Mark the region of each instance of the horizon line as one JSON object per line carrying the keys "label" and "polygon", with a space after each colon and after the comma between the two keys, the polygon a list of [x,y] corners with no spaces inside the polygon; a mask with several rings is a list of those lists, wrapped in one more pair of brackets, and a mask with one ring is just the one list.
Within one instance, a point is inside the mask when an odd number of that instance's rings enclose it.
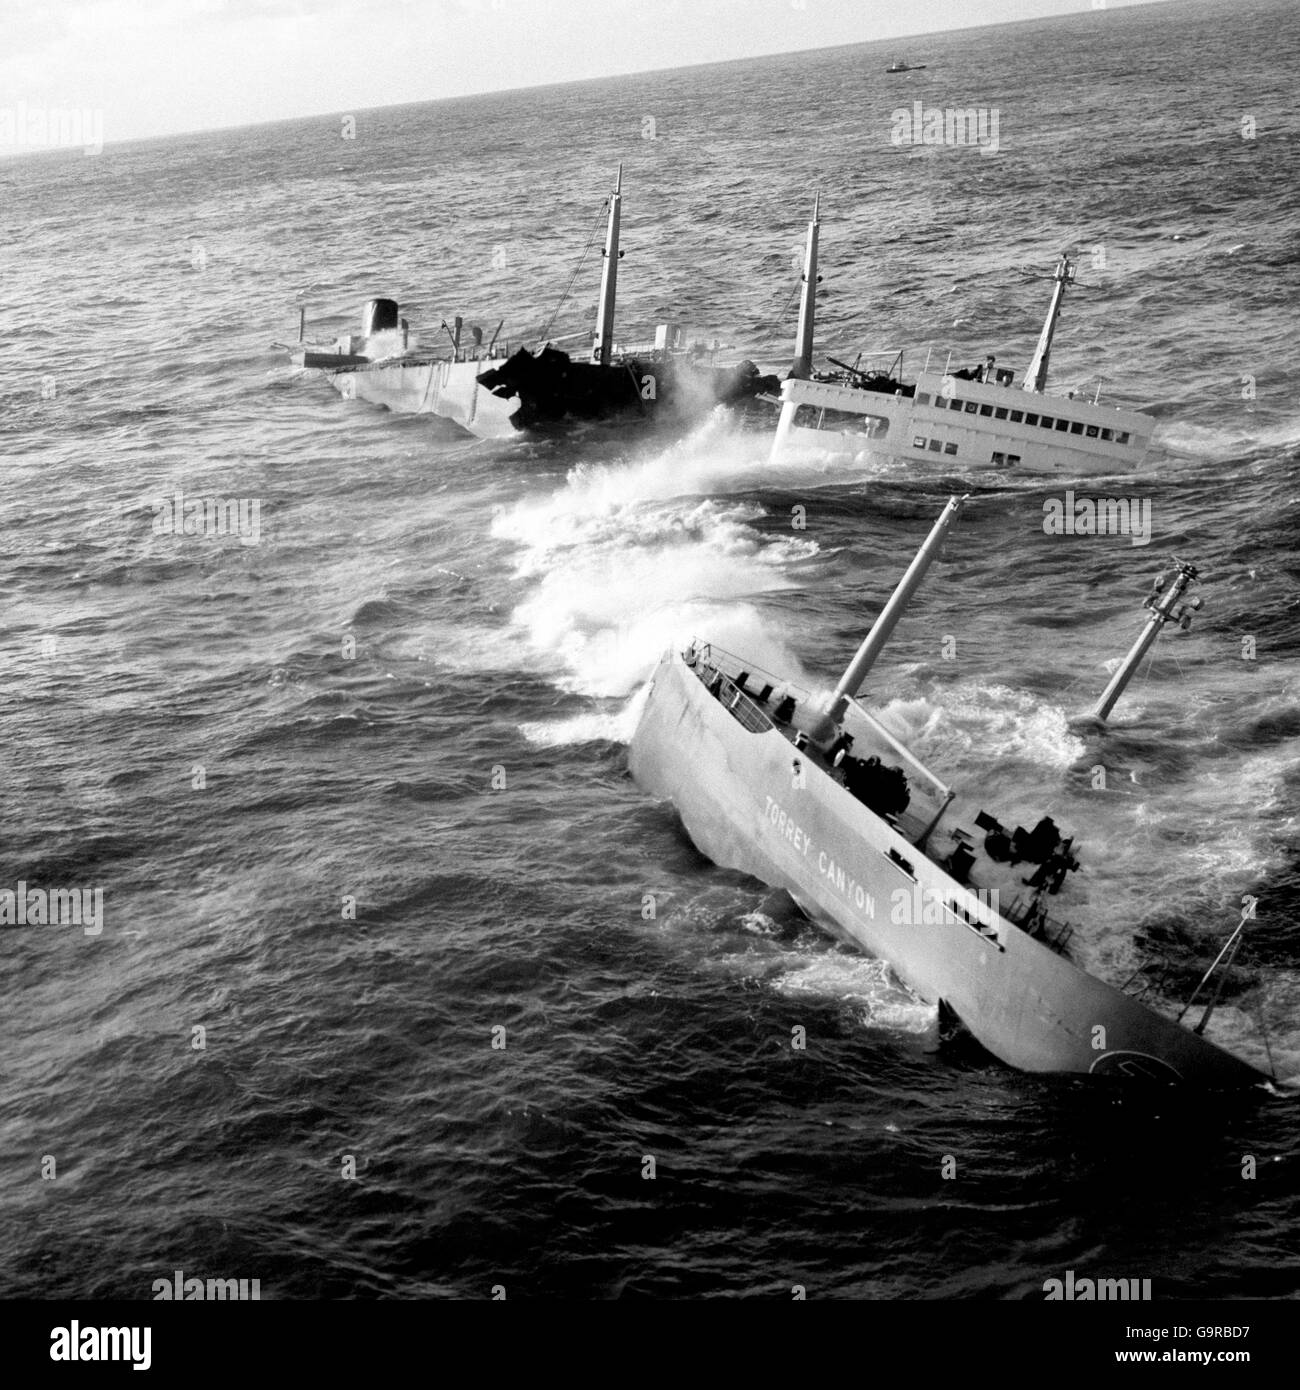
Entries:
{"label": "horizon line", "polygon": [[[352,109],[365,114],[450,102],[614,81],[621,78],[640,77],[765,61],[776,58],[904,42],[919,39],[1030,25],[1049,25],[1091,14],[1112,14],[1119,10],[1139,9],[1174,4],[1193,4],[1196,0],[1120,0],[1112,9],[1109,5],[1095,8],[1082,2],[1079,9],[1059,14],[998,21],[955,28],[941,28],[910,34],[780,50],[737,57],[679,64],[669,67],[634,69],[597,76],[481,90]],[[105,138],[99,154],[110,146],[124,146],[257,129],[335,117],[352,113],[336,108],[232,125],[207,126],[156,134]],[[85,146],[46,146],[29,150],[0,148],[0,161],[54,155],[87,156]],[[50,107],[45,110],[79,110],[83,108]]]}

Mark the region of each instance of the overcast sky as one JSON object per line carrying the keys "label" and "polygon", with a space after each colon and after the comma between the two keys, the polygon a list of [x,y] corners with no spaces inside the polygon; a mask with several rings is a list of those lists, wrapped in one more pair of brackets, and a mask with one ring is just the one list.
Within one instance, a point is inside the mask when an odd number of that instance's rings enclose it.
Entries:
{"label": "overcast sky", "polygon": [[[645,70],[1055,15],[1102,6],[1089,0],[633,0],[0,0],[0,109],[73,108],[102,112],[104,141],[169,134]],[[1127,0],[1105,0],[1106,8],[1120,8]]]}

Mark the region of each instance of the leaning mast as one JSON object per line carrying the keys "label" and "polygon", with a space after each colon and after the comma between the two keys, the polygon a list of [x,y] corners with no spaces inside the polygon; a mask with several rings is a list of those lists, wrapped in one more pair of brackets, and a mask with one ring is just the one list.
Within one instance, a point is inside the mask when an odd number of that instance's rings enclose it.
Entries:
{"label": "leaning mast", "polygon": [[819,192],[815,196],[812,218],[808,225],[802,276],[802,292],[796,342],[796,355],[788,374],[789,378],[807,380],[812,376],[812,358],[815,324],[815,310],[819,232]]}
{"label": "leaning mast", "polygon": [[823,720],[819,721],[818,738],[828,736],[831,729],[842,722],[850,700],[857,693],[936,557],[951,526],[969,495],[951,497],[842,676],[831,695]]}
{"label": "leaning mast", "polygon": [[616,186],[611,197],[602,275],[599,308],[593,348],[593,360],[603,367],[611,364],[613,343],[613,332],[619,250],[622,163],[618,167]]}
{"label": "leaning mast", "polygon": [[1054,274],[1055,285],[1047,316],[1023,383],[1023,390],[1042,394],[1046,387],[1051,347],[1065,291],[1068,286],[1074,282],[1077,271],[1077,262],[1072,260],[1067,251],[1062,253]]}
{"label": "leaning mast", "polygon": [[1098,702],[1091,712],[1094,717],[1104,722],[1129,683],[1143,658],[1151,647],[1168,621],[1176,621],[1185,629],[1191,625],[1191,612],[1201,607],[1201,598],[1193,598],[1183,605],[1180,601],[1187,590],[1198,578],[1197,567],[1185,562],[1179,562],[1171,581],[1163,574],[1154,583],[1155,592],[1146,599],[1144,606],[1152,610],[1147,623],[1121,664],[1115,672]]}

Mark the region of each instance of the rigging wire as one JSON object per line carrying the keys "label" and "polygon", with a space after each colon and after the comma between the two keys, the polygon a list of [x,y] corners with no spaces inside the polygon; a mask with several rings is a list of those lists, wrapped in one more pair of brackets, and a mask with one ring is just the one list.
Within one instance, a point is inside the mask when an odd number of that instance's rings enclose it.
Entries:
{"label": "rigging wire", "polygon": [[772,336],[776,336],[778,331],[784,324],[791,304],[803,281],[801,273],[794,281],[787,297],[779,313],[768,326],[767,333]]}
{"label": "rigging wire", "polygon": [[584,248],[580,259],[554,310],[544,327],[539,346],[544,346],[549,339],[552,326],[570,295],[606,215],[611,200],[607,197],[598,213],[591,233]]}
{"label": "rigging wire", "polygon": [[1156,655],[1164,637],[1164,626],[1162,625],[1155,638],[1147,654],[1142,677],[1141,691],[1144,692],[1149,680]]}

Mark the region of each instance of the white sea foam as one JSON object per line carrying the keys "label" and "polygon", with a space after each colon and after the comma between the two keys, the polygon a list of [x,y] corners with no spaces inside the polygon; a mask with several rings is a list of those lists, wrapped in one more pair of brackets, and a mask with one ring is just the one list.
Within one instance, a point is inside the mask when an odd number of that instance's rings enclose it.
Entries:
{"label": "white sea foam", "polygon": [[1300,421],[1290,420],[1272,423],[1245,410],[1243,401],[1242,408],[1229,425],[1210,427],[1179,421],[1162,422],[1153,441],[1169,453],[1191,458],[1220,461],[1229,456],[1294,447],[1300,440]]}
{"label": "white sea foam", "polygon": [[840,1001],[852,1006],[864,1024],[922,1036],[937,1027],[938,1008],[915,997],[892,974],[883,960],[828,950],[799,958],[798,963],[769,980],[774,992],[789,997],[809,996]]}
{"label": "white sea foam", "polygon": [[545,555],[555,549],[608,537],[621,530],[634,530],[645,504],[715,497],[772,486],[797,487],[850,480],[823,459],[802,463],[771,465],[766,461],[771,439],[766,433],[739,433],[721,413],[714,413],[691,434],[652,456],[629,461],[578,465],[571,471],[563,487],[542,498],[528,498],[500,512],[493,521],[493,534],[522,542],[528,549]]}
{"label": "white sea foam", "polygon": [[519,730],[529,742],[541,747],[553,747],[597,741],[628,742],[638,723],[649,689],[647,683],[627,703],[612,711],[594,711],[559,720],[522,723]]}
{"label": "white sea foam", "polygon": [[[798,677],[798,664],[781,639],[779,624],[749,599],[799,587],[798,567],[818,555],[818,545],[792,527],[788,534],[765,535],[753,525],[765,515],[760,505],[725,494],[753,487],[767,467],[759,459],[763,439],[726,433],[713,417],[692,436],[657,455],[635,462],[576,468],[561,487],[545,497],[527,499],[496,515],[493,534],[520,543],[515,575],[531,588],[513,613],[513,627],[529,649],[552,660],[552,678],[564,689],[597,697],[626,697],[645,681],[664,649],[698,636],[739,652],[760,665]],[[700,498],[705,489],[722,497]]]}
{"label": "white sea foam", "polygon": [[1029,693],[1002,686],[967,683],[944,690],[941,705],[924,698],[891,701],[875,713],[884,726],[922,758],[940,766],[969,754],[982,765],[992,765],[1007,757],[1025,760],[1041,767],[1066,770],[1084,754],[1084,741],[1069,732],[1067,711],[1058,705],[1044,702]]}

